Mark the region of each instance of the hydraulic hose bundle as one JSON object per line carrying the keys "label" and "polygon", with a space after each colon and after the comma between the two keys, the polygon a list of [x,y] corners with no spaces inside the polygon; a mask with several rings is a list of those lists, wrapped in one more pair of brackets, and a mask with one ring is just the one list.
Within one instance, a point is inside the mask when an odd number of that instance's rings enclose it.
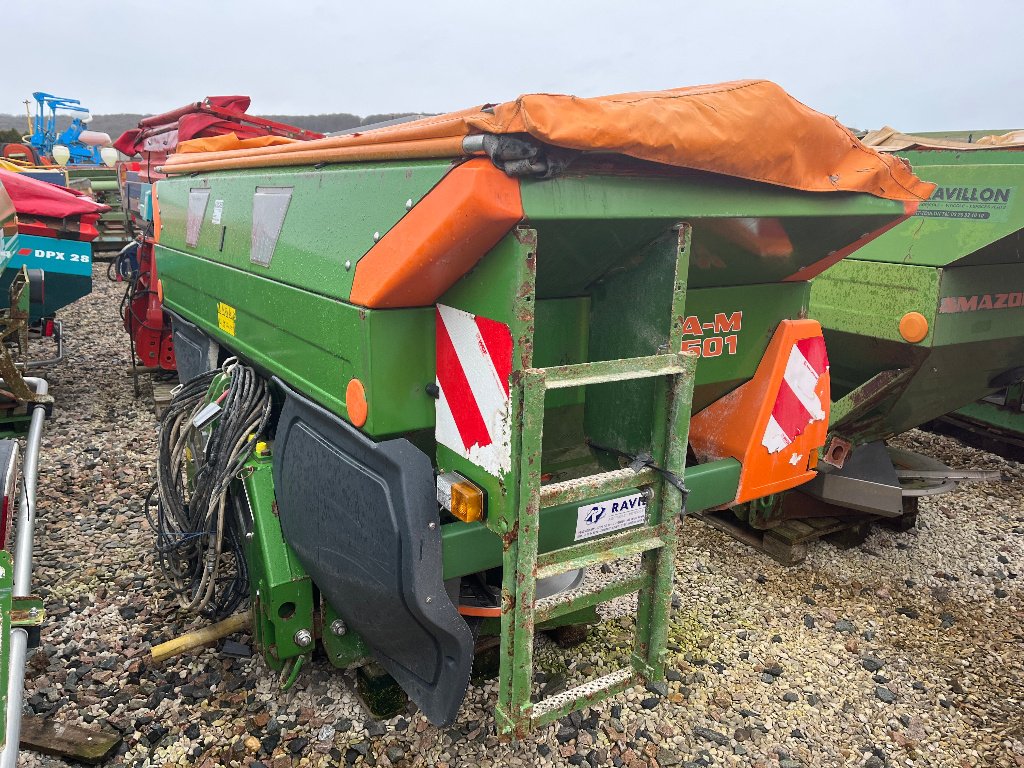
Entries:
{"label": "hydraulic hose bundle", "polygon": [[157,480],[146,508],[150,512],[155,491],[156,514],[148,519],[157,536],[156,548],[162,572],[184,608],[218,619],[228,615],[238,607],[249,591],[242,544],[247,524],[241,514],[244,505],[230,504],[229,489],[252,452],[270,414],[271,398],[267,383],[252,369],[230,359],[218,370],[205,373],[182,385],[163,416],[160,429]]}

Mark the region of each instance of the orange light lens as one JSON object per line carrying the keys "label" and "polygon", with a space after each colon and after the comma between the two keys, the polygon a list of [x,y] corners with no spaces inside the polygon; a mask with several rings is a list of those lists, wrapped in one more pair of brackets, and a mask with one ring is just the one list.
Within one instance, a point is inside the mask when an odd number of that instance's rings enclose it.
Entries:
{"label": "orange light lens", "polygon": [[483,516],[483,492],[469,481],[461,481],[451,484],[451,512],[453,516],[464,522],[475,522],[481,520]]}

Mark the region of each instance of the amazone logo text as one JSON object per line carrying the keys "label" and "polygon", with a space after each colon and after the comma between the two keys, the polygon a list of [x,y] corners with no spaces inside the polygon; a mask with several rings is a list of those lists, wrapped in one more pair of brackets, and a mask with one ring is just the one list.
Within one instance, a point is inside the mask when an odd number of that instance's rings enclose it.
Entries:
{"label": "amazone logo text", "polygon": [[1006,308],[1016,308],[1024,306],[1024,291],[1017,292],[985,294],[969,296],[960,296],[942,297],[939,312],[944,313],[957,313]]}

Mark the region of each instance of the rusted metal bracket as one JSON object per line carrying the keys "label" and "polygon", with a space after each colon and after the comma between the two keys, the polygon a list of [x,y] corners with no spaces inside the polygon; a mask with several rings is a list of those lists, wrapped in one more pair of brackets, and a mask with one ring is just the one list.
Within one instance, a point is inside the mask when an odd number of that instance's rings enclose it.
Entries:
{"label": "rusted metal bracket", "polygon": [[11,346],[16,346],[19,359],[27,359],[29,346],[28,330],[29,318],[29,280],[27,268],[23,266],[13,280],[10,289],[10,302],[9,309],[0,314],[0,374],[8,391],[19,401],[47,405],[52,404],[54,398],[47,394],[37,393],[28,386],[11,350]]}
{"label": "rusted metal bracket", "polygon": [[20,597],[16,596],[12,598],[11,621],[11,627],[17,627],[28,628],[41,626],[46,618],[46,612],[43,600],[35,595]]}
{"label": "rusted metal bracket", "polygon": [[862,417],[887,398],[896,396],[909,381],[915,372],[912,368],[883,370],[842,398],[832,404],[830,420],[833,430],[841,433],[856,420]]}

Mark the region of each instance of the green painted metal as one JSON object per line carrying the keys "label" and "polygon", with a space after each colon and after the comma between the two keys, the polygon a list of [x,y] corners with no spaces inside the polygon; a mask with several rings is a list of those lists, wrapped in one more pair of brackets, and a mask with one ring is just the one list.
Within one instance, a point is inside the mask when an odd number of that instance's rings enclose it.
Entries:
{"label": "green painted metal", "polygon": [[248,567],[255,643],[266,661],[275,670],[281,670],[289,659],[312,655],[313,643],[303,647],[296,644],[295,637],[300,630],[307,630],[313,637],[314,627],[313,584],[284,539],[274,505],[272,462],[268,455],[259,455],[250,459],[242,470],[244,494],[252,514],[252,531],[246,535],[245,556]]}
{"label": "green painted metal", "polygon": [[325,601],[321,599],[322,632],[321,639],[329,660],[334,667],[349,668],[357,665],[371,657],[371,651],[359,635],[346,626],[338,613]]}
{"label": "green painted metal", "polygon": [[[375,440],[401,434],[434,457],[437,472],[457,471],[486,492],[486,518],[470,525],[441,517],[444,579],[503,568],[498,721],[504,733],[518,733],[643,680],[662,676],[681,495],[653,469],[628,470],[617,452],[645,453],[688,484],[690,511],[720,506],[735,497],[741,466],[729,459],[684,469],[690,410],[705,406],[751,378],[780,320],[806,314],[809,286],[783,279],[899,216],[903,206],[863,195],[814,195],[697,173],[654,173],[582,167],[558,179],[520,181],[525,217],[437,302],[508,325],[513,343],[510,467],[494,475],[434,440],[435,307],[375,311],[346,303],[359,259],[445,174],[448,163],[425,161],[216,173],[163,180],[157,184],[161,226],[157,255],[166,306],[269,375],[273,374],[344,419],[344,389],[351,378],[362,380],[370,409],[363,431]],[[592,614],[597,604],[634,591],[639,593],[637,635],[628,668],[547,703],[532,703],[533,630]],[[243,483],[255,520],[250,552],[273,600],[293,583],[309,584],[276,525],[269,459],[258,456]],[[641,570],[624,581],[572,599],[535,600],[537,578],[641,554]],[[577,542],[579,507],[640,492],[649,494],[644,524]],[[267,232],[267,220],[253,221],[254,199],[268,189],[291,191],[279,236],[266,259],[253,261],[252,243]],[[367,650],[351,632],[331,633],[336,612],[320,605],[322,643],[336,666],[357,664]],[[206,203],[194,246],[186,238],[190,196]],[[256,622],[279,646],[285,634],[269,610]],[[683,348],[703,353],[700,365]]]}
{"label": "green painted metal", "polygon": [[[941,272],[931,267],[879,262],[870,262],[848,257],[832,267],[812,284],[813,316],[827,329],[857,328],[859,333],[878,340],[902,345],[906,344],[899,331],[899,319],[911,311],[920,312],[928,321],[928,334],[921,343],[926,346],[932,343],[935,330]],[[843,361],[830,359],[834,391],[849,391],[849,384],[837,380],[836,369]]]}
{"label": "green painted metal", "polygon": [[[8,691],[8,682],[10,671],[10,640],[12,627],[40,627],[46,619],[45,605],[42,599],[34,596],[13,597],[14,572],[12,556],[7,550],[0,550],[0,634],[0,700],[0,722],[7,723]],[[4,746],[6,733],[0,733],[0,749]]]}
{"label": "green painted metal", "polygon": [[855,259],[876,262],[913,264],[934,267],[962,266],[972,264],[1019,263],[1008,243],[979,254],[983,249],[1019,232],[1024,215],[1024,160],[1020,152],[994,150],[979,152],[929,151],[901,152],[900,156],[908,159],[920,177],[938,185],[929,201],[921,203],[915,215],[857,251]]}
{"label": "green painted metal", "polygon": [[[508,324],[513,342],[513,372],[532,367],[535,353],[534,336],[535,315],[542,312],[534,290],[538,255],[536,232],[518,227],[487,254],[476,269],[450,289],[438,302],[462,310]],[[436,461],[439,472],[455,471],[470,479],[485,491],[488,509],[485,524],[496,534],[503,535],[511,529],[514,519],[510,513],[518,504],[519,482],[514,460],[515,448],[513,444],[510,469],[500,477],[492,475],[440,443],[436,445]],[[575,330],[563,326],[550,335],[568,337]],[[513,423],[513,443],[519,438],[518,431]],[[515,386],[514,382],[509,391],[514,401]],[[571,424],[562,428],[574,435]],[[567,319],[556,315],[548,319]],[[566,355],[572,354],[571,348],[566,348]]]}
{"label": "green painted metal", "polygon": [[[260,366],[303,391],[339,415],[346,416],[342,393],[353,376],[373,388],[367,434],[379,437],[433,427],[433,407],[423,388],[432,381],[433,317],[427,309],[414,319],[414,310],[378,312],[345,305],[355,265],[372,244],[375,231],[383,234],[404,214],[406,201],[417,201],[449,166],[429,161],[396,165],[332,166],[321,169],[277,169],[169,179],[158,184],[162,228],[157,253],[166,305]],[[697,404],[706,403],[750,377],[777,319],[796,316],[806,307],[806,285],[769,285],[891,218],[900,206],[865,196],[841,195],[818,196],[700,174],[658,178],[593,174],[541,182],[523,181],[523,198],[528,217],[545,244],[537,299],[588,295],[594,275],[631,259],[680,220],[694,220],[695,254],[691,281],[695,287],[746,284],[750,293],[694,294],[693,315],[743,308],[745,324],[735,360],[714,360],[702,369]],[[269,267],[251,263],[253,194],[264,187],[294,189]],[[509,236],[451,291],[455,294],[479,291],[483,308],[514,284],[498,265],[487,266],[512,244]],[[794,251],[780,255],[760,256],[756,239],[742,248],[736,241],[741,234],[769,225],[783,230]],[[189,193],[195,189],[211,190],[195,249],[185,243]],[[583,297],[574,324],[559,324],[581,356],[588,341]],[[238,312],[233,336],[219,327],[217,309],[223,304]],[[539,338],[537,354],[559,341]],[[218,200],[223,200],[217,226],[212,223]]]}
{"label": "green painted metal", "polygon": [[[397,311],[367,310],[258,276],[247,277],[239,271],[163,247],[159,252],[159,269],[164,287],[165,306],[199,325],[224,346],[240,354],[269,374],[277,375],[339,415],[347,417],[344,396],[348,380],[358,377],[364,384],[371,408],[364,430],[374,438],[434,427],[434,402],[423,388],[433,380],[434,352],[434,309],[425,308]],[[232,334],[222,329],[218,321],[218,304],[237,310]]]}
{"label": "green painted metal", "polygon": [[[44,317],[52,316],[61,309],[90,294],[93,286],[91,275],[86,276],[47,271],[45,275],[45,303],[30,304],[29,319],[34,322]],[[8,294],[12,283],[17,273],[10,268],[0,273],[0,308],[6,304],[4,300]]]}
{"label": "green painted metal", "polygon": [[954,425],[965,421],[974,428],[982,428],[998,440],[1017,446],[1024,446],[1024,382],[1018,381],[995,394],[966,405],[952,414]]}
{"label": "green painted metal", "polygon": [[98,236],[92,243],[94,251],[107,251],[120,249],[130,238],[127,232],[125,213],[120,188],[117,169],[101,165],[69,165],[65,167],[69,186],[76,189],[84,189],[98,202],[110,206],[112,210],[100,215],[97,225]]}
{"label": "green painted metal", "polygon": [[[1000,151],[966,153],[931,151],[907,153],[920,176],[939,185],[935,194],[912,216],[813,280],[809,314],[822,322],[829,351],[834,404],[830,421],[834,432],[856,444],[884,439],[938,417],[996,390],[992,382],[1024,361],[1024,252],[1020,246],[1024,223],[1024,154]],[[909,312],[919,312],[928,322],[928,335],[918,343],[905,342],[899,331],[900,320]]]}
{"label": "green painted metal", "polygon": [[[326,297],[345,301],[349,296],[356,263],[374,245],[375,235],[382,236],[407,213],[407,201],[417,202],[439,181],[450,167],[450,162],[433,160],[394,164],[345,164],[328,166],[321,169],[264,169],[226,174],[213,174],[158,183],[157,188],[161,222],[160,245],[185,253],[195,253],[212,262]],[[286,214],[269,265],[254,264],[251,259],[255,191],[268,189],[291,190]],[[190,194],[202,190],[207,194],[196,245],[191,248],[185,239]]]}
{"label": "green painted metal", "polygon": [[1008,388],[996,398],[981,400],[963,407],[957,411],[958,415],[965,417],[977,423],[987,424],[999,431],[1013,434],[1024,435],[1024,406],[1022,406],[1022,392],[1024,384],[1019,383]]}
{"label": "green painted metal", "polygon": [[21,437],[25,435],[29,426],[30,417],[22,415],[10,416],[0,417],[0,439]]}
{"label": "green painted metal", "polygon": [[[518,471],[518,496],[502,510],[503,547],[501,640],[498,702],[495,715],[500,735],[521,735],[585,705],[611,696],[640,679],[657,680],[663,676],[668,614],[677,530],[682,496],[659,475],[651,477],[645,525],[539,554],[541,507],[581,501],[580,497],[620,491],[630,480],[618,471],[567,480],[542,488],[543,438],[545,423],[545,397],[549,390],[588,386],[606,387],[627,384],[633,379],[652,378],[661,383],[656,396],[651,440],[652,454],[668,472],[683,476],[696,356],[676,353],[592,361],[538,369],[521,350],[514,358],[514,410],[512,464]],[[538,703],[533,700],[533,646],[537,617],[536,580],[636,554],[642,555],[640,573],[626,584],[610,583],[592,591],[588,597],[569,600],[562,610],[573,611],[612,599],[635,587],[638,594],[637,628],[631,666]],[[689,227],[683,226],[677,239],[675,268],[672,272],[670,312],[663,317],[661,338],[639,338],[633,343],[638,352],[653,342],[655,348],[679,349],[689,256]],[[537,273],[529,270],[527,281],[516,295],[520,302],[515,312],[534,331],[531,307],[537,285],[528,278]],[[550,598],[540,614],[545,620],[559,616],[558,598]],[[514,337],[521,348],[529,348],[531,339]],[[535,235],[522,239],[536,244]],[[530,263],[532,251],[523,260]]]}
{"label": "green painted metal", "polygon": [[592,281],[682,220],[692,226],[694,256],[689,273],[690,288],[777,282],[892,220],[900,206],[891,201],[855,194],[820,195],[705,174],[685,172],[653,176],[642,173],[602,177],[573,173],[547,180],[524,180],[522,184],[523,211],[543,244],[559,255],[558,263],[538,280],[538,298],[561,294]]}
{"label": "green painted metal", "polygon": [[[479,572],[501,565],[502,539],[481,523],[452,522],[442,526],[444,580]],[[690,492],[687,501],[687,511],[693,513],[721,506],[735,498],[741,466],[735,459],[725,459],[706,464],[686,467],[686,484]],[[538,550],[541,554],[569,546],[574,542],[577,509],[581,502],[577,500],[542,508],[540,512],[540,529]],[[648,474],[641,476],[629,471],[629,481],[622,489],[607,493],[579,497],[589,503],[597,503],[639,491],[640,479],[654,479]]]}

